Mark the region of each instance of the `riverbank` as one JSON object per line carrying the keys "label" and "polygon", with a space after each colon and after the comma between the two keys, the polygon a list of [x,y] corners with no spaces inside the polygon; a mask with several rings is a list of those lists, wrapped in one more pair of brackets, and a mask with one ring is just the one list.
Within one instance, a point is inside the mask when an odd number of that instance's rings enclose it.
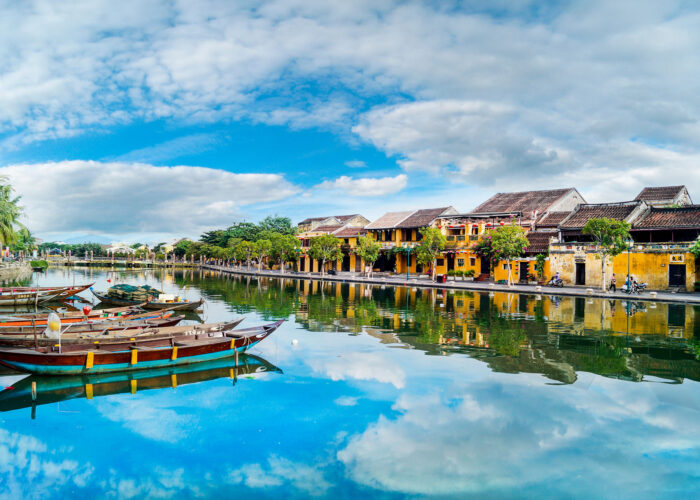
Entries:
{"label": "riverbank", "polygon": [[4,283],[7,282],[11,282],[27,278],[31,276],[32,272],[30,265],[26,262],[13,262],[9,263],[3,263],[0,267],[0,282]]}
{"label": "riverbank", "polygon": [[688,293],[675,293],[659,291],[653,291],[630,295],[621,291],[609,292],[587,287],[575,286],[553,287],[519,284],[511,286],[489,282],[461,281],[449,281],[445,283],[437,283],[425,278],[409,277],[408,281],[405,276],[390,276],[378,275],[370,278],[347,272],[341,272],[336,275],[322,275],[315,273],[284,272],[267,270],[262,271],[234,268],[204,264],[200,268],[231,274],[248,276],[278,278],[327,281],[425,288],[432,288],[471,291],[515,293],[533,295],[539,294],[569,296],[591,297],[626,300],[634,300],[691,304],[700,304],[700,294]]}

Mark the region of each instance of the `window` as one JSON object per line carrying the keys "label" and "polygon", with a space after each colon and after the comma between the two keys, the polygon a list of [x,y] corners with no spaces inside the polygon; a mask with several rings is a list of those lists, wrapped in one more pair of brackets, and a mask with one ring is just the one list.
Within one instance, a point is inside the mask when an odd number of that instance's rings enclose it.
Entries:
{"label": "window", "polygon": [[470,257],[470,266],[474,267],[476,264],[476,258],[474,257]]}
{"label": "window", "polygon": [[478,235],[478,231],[479,233],[478,227],[472,227],[471,234],[474,235]]}
{"label": "window", "polygon": [[503,264],[503,270],[508,270],[508,264]]}
{"label": "window", "polygon": [[437,259],[436,261],[436,265],[439,266],[443,266],[444,264],[444,259]]}
{"label": "window", "polygon": [[349,238],[345,238],[344,241],[347,246],[349,243]]}
{"label": "window", "polygon": [[465,259],[458,259],[457,262],[457,266],[460,267],[464,267],[465,261]]}

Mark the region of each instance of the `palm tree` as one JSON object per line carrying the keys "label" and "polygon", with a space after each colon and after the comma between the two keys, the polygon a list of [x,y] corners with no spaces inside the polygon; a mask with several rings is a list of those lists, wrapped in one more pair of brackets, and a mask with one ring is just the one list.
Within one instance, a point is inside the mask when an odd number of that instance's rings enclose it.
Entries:
{"label": "palm tree", "polygon": [[22,213],[22,208],[17,204],[22,196],[13,197],[13,188],[9,183],[9,179],[5,176],[0,176],[0,243],[7,245],[14,243],[17,239],[16,226],[25,227],[18,221]]}

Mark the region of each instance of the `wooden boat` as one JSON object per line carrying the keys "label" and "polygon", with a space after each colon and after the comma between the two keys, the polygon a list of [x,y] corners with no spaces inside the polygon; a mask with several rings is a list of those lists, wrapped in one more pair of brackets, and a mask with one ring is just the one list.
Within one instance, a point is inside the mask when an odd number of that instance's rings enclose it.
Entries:
{"label": "wooden boat", "polygon": [[38,292],[42,294],[48,292],[58,292],[53,296],[53,300],[61,300],[82,292],[94,285],[94,282],[86,285],[74,286],[61,286],[33,287],[29,286],[15,287],[0,287],[0,298],[14,294],[21,294]]}
{"label": "wooden boat", "polygon": [[[95,332],[75,332],[67,331],[61,335],[60,341],[62,352],[74,350],[76,344],[79,349],[84,349],[87,344],[92,348],[109,348],[120,343],[128,348],[131,343],[135,341],[159,339],[177,336],[182,337],[205,334],[213,332],[231,331],[245,319],[241,317],[232,321],[204,324],[152,327],[152,326],[118,330],[106,330]],[[55,347],[59,340],[48,338],[42,335],[23,334],[19,335],[0,335],[0,346],[27,347]]]}
{"label": "wooden boat", "polygon": [[[71,323],[65,327],[64,332],[82,333],[85,332],[103,332],[113,330],[120,330],[169,326],[175,325],[185,317],[183,315],[174,316],[172,311],[164,311],[160,313],[150,313],[156,316],[137,319],[133,319],[125,318],[120,320],[94,321]],[[0,326],[0,341],[7,335],[41,335],[46,330],[46,325],[41,326]]]}
{"label": "wooden boat", "polygon": [[215,332],[150,340],[136,340],[127,346],[121,343],[107,348],[98,343],[98,348],[91,344],[71,346],[77,350],[55,352],[56,347],[49,348],[41,347],[33,349],[19,348],[0,349],[0,363],[16,370],[45,375],[73,375],[143,370],[189,364],[226,358],[235,357],[266,338],[278,328],[284,320],[280,320],[273,323],[243,330]]}
{"label": "wooden boat", "polygon": [[24,291],[14,292],[12,291],[0,292],[0,306],[11,306],[41,303],[52,300],[57,300],[58,298],[64,291],[63,289],[53,289],[55,290],[33,291]]}
{"label": "wooden boat", "polygon": [[194,310],[203,304],[204,300],[202,299],[195,301],[186,301],[176,302],[172,301],[164,302],[152,300],[145,303],[112,297],[103,292],[98,292],[91,289],[91,291],[95,297],[103,303],[115,306],[126,306],[140,304],[144,304],[140,307],[151,310],[170,308],[174,307],[179,310]]}
{"label": "wooden boat", "polygon": [[34,375],[26,376],[0,392],[0,413],[31,407],[33,419],[36,406],[54,403],[72,399],[88,398],[118,394],[133,393],[144,390],[170,388],[228,377],[235,382],[238,377],[274,372],[281,373],[281,370],[264,359],[250,354],[240,354],[238,363],[228,358],[188,365],[172,366],[129,373],[111,373],[56,377]]}
{"label": "wooden boat", "polygon": [[[172,312],[172,309],[164,309],[157,311],[145,311],[139,307],[131,306],[129,307],[115,308],[108,310],[92,310],[86,315],[80,312],[61,313],[57,313],[62,325],[67,324],[91,322],[99,322],[121,320],[150,319],[155,319],[162,316],[164,312]],[[9,316],[0,316],[0,331],[6,327],[35,326],[46,326],[50,312],[39,314],[24,314]]]}

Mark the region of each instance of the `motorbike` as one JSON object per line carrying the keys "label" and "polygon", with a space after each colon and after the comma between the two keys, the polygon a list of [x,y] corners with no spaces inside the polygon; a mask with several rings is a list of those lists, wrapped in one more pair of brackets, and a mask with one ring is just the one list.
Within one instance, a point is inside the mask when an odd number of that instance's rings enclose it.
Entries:
{"label": "motorbike", "polygon": [[564,283],[562,279],[556,277],[552,277],[546,285],[547,286],[559,287],[563,287]]}

